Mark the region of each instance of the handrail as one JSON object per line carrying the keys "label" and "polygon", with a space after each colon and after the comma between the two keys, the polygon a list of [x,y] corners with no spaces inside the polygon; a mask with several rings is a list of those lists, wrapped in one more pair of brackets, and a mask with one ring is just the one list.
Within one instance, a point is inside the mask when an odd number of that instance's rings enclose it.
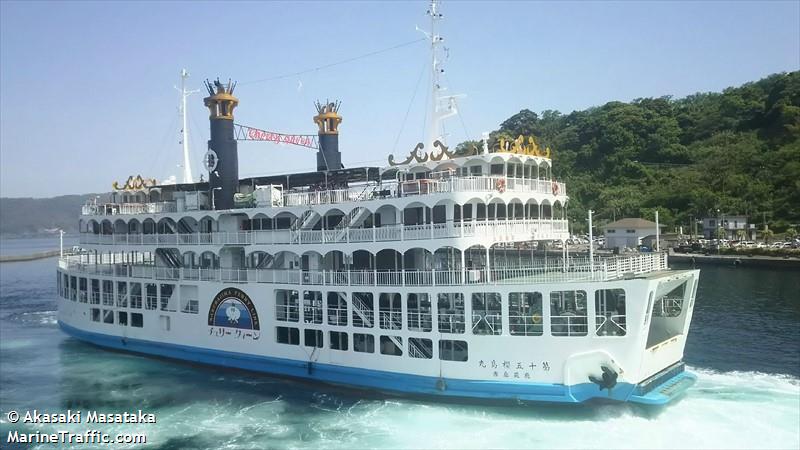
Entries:
{"label": "handrail", "polygon": [[[630,274],[643,274],[668,268],[665,253],[649,253],[640,255],[597,258],[592,265],[586,258],[572,259],[565,269],[562,260],[532,263],[524,267],[496,267],[490,270],[487,278],[485,270],[357,270],[344,271],[322,270],[311,271],[295,269],[202,268],[158,267],[153,265],[113,263],[113,255],[96,255],[68,255],[60,259],[59,266],[68,271],[105,276],[162,280],[182,280],[221,281],[235,283],[263,283],[320,286],[461,286],[463,279],[467,284],[482,285],[520,285],[536,283],[602,281],[621,278]],[[632,267],[630,272],[619,271],[618,267]],[[354,311],[364,305],[354,303]]]}
{"label": "handrail", "polygon": [[489,237],[499,241],[504,241],[557,238],[557,235],[567,233],[569,221],[560,219],[496,219],[494,220],[475,220],[453,221],[416,225],[391,224],[379,227],[314,230],[302,229],[260,230],[202,233],[174,233],[152,234],[135,233],[127,234],[104,234],[80,233],[79,243],[93,245],[276,245],[307,244],[329,244],[445,239],[465,237]]}

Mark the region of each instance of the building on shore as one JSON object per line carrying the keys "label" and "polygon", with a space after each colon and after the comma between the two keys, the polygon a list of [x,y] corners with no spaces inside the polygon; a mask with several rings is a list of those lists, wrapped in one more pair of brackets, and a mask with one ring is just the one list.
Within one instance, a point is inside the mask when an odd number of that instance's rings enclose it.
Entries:
{"label": "building on shore", "polygon": [[648,236],[656,234],[657,228],[663,228],[654,222],[639,218],[623,218],[601,227],[604,231],[606,243],[606,248],[612,249],[619,248],[634,248],[642,245],[642,239]]}
{"label": "building on shore", "polygon": [[702,219],[703,229],[703,236],[707,239],[712,239],[720,237],[717,230],[722,229],[724,234],[721,238],[733,240],[738,240],[740,237],[740,231],[744,231],[744,238],[750,240],[754,240],[756,231],[755,224],[748,224],[748,216],[744,215],[721,214],[717,217],[711,217]]}

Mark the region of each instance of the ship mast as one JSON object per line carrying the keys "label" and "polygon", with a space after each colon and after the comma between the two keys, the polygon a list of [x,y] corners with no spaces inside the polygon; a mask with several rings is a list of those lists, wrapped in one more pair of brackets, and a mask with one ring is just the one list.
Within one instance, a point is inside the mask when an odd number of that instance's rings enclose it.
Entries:
{"label": "ship mast", "polygon": [[181,103],[179,108],[182,117],[181,141],[183,149],[183,183],[194,183],[193,179],[189,151],[189,142],[187,118],[187,97],[192,94],[199,92],[199,90],[187,91],[184,83],[189,76],[187,69],[181,69],[181,86],[180,90],[181,94]]}
{"label": "ship mast", "polygon": [[445,59],[443,53],[447,53],[447,48],[443,47],[443,38],[438,32],[438,22],[444,18],[439,9],[440,5],[438,0],[432,0],[427,14],[431,17],[430,31],[426,32],[421,30],[430,41],[431,45],[431,91],[430,118],[428,124],[426,147],[430,151],[434,150],[433,143],[438,140],[446,144],[446,139],[442,127],[443,120],[457,114],[456,95],[441,95],[447,89],[442,85],[441,76],[444,72],[443,64]]}

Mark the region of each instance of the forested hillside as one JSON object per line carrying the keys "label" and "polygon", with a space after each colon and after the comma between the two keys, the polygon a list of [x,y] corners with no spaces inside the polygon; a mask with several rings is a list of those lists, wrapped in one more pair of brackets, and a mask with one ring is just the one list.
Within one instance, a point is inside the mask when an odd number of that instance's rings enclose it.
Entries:
{"label": "forested hillside", "polygon": [[669,97],[637,99],[629,103],[617,102],[567,114],[549,110],[537,114],[526,109],[510,117],[491,136],[494,148],[499,137],[536,136],[539,143],[552,148],[555,177],[568,181],[569,214],[577,230],[586,230],[586,209],[593,208],[600,222],[627,216],[640,216],[652,219],[654,210],[659,209],[662,224],[688,226],[692,217],[716,216],[716,212],[748,214],[760,229],[763,218],[777,232],[800,222],[800,71],[772,76],[718,93],[700,93],[676,100]]}
{"label": "forested hillside", "polygon": [[70,195],[39,199],[31,198],[0,198],[0,235],[31,235],[41,233],[46,229],[60,228],[69,233],[76,233],[78,229],[78,222],[82,206],[89,200],[95,198],[96,194],[86,194],[82,195]]}

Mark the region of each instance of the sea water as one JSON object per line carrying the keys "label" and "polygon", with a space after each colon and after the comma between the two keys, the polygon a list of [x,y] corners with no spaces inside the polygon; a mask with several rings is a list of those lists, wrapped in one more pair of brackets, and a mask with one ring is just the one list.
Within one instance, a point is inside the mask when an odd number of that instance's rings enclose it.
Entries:
{"label": "sea water", "polygon": [[[549,405],[495,405],[443,403],[416,399],[389,398],[380,394],[343,389],[103,350],[68,337],[57,328],[55,258],[36,261],[0,264],[0,447],[5,448],[8,431],[40,432],[101,430],[107,433],[144,433],[152,448],[363,448],[367,447],[468,448],[800,448],[800,274],[796,271],[704,266],[685,358],[700,380],[679,401],[662,408],[631,404]],[[140,410],[157,415],[155,424],[12,426],[5,415],[11,410],[22,411],[36,409],[52,412],[75,410],[115,413]],[[10,245],[15,249],[26,246],[17,242]]]}

